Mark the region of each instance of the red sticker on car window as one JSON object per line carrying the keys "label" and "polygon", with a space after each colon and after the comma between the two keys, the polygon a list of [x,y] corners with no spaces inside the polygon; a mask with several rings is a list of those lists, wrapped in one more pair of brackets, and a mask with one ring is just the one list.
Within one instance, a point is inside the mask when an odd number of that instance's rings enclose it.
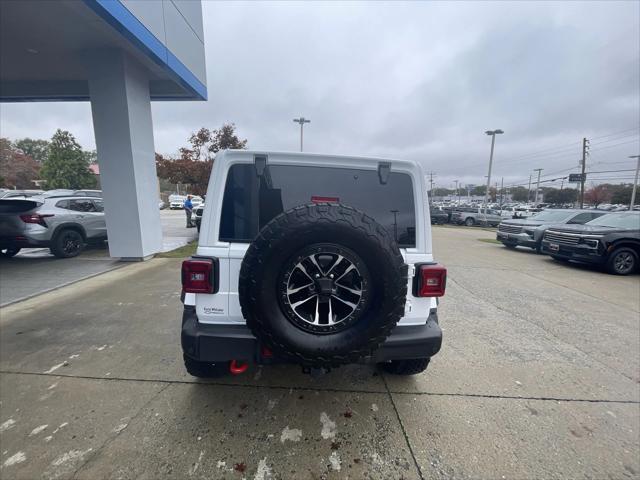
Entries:
{"label": "red sticker on car window", "polygon": [[318,196],[312,196],[311,198],[311,202],[314,203],[336,203],[340,202],[338,197]]}

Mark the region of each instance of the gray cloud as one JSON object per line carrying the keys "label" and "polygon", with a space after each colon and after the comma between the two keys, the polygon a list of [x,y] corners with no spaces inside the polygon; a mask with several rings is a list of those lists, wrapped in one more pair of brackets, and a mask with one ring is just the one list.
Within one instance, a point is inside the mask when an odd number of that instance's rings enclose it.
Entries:
{"label": "gray cloud", "polygon": [[[497,139],[494,175],[512,182],[527,178],[532,169],[539,167],[550,173],[578,165],[581,137],[594,138],[591,164],[601,170],[631,168],[632,162],[618,163],[640,150],[637,127],[640,123],[640,6],[637,2],[353,3],[204,3],[209,102],[158,102],[153,107],[157,151],[170,154],[184,144],[189,133],[204,125],[212,128],[232,120],[253,149],[296,150],[299,132],[292,119],[301,114],[313,120],[305,129],[306,151],[414,158],[438,174],[437,185],[448,186],[455,178],[464,183],[482,183],[486,170],[490,139],[483,134],[485,129],[502,128],[506,133]],[[49,137],[57,126],[68,129],[88,148],[94,145],[89,104],[0,104],[0,134],[12,137]],[[616,136],[594,139],[615,132]]]}

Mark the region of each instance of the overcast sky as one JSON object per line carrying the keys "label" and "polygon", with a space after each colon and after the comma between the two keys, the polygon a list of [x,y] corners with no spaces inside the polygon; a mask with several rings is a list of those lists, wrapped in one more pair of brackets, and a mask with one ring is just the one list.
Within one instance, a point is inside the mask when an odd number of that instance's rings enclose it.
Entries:
{"label": "overcast sky", "polygon": [[[504,175],[506,184],[527,180],[533,168],[544,168],[543,176],[556,177],[578,170],[582,136],[592,139],[592,153],[587,165],[590,171],[631,169],[636,165],[626,156],[640,153],[640,1],[627,2],[363,3],[228,3],[203,1],[203,7],[209,100],[205,102],[158,102],[153,104],[156,151],[174,155],[191,132],[202,126],[214,128],[231,121],[253,149],[297,150],[300,133],[292,118],[302,115],[312,120],[305,128],[305,151],[412,158],[436,174],[435,185],[449,187],[455,178],[464,184],[482,184],[487,171],[490,141],[484,130],[500,128],[506,132],[497,138],[493,174],[498,181]],[[85,149],[95,148],[89,104],[85,103],[0,104],[0,135],[14,139],[22,137],[49,138],[58,127],[72,131]],[[592,178],[621,177],[634,173],[593,174]]]}

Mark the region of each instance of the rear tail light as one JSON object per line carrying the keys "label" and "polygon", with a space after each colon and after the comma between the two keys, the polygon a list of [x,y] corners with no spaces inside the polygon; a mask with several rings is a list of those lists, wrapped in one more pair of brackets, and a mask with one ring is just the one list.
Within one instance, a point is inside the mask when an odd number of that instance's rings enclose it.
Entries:
{"label": "rear tail light", "polygon": [[414,294],[418,297],[441,297],[445,295],[447,271],[445,267],[439,264],[423,264],[417,266],[417,273],[414,282]]}
{"label": "rear tail light", "polygon": [[217,284],[216,277],[217,273],[216,262],[210,258],[194,258],[183,261],[182,266],[182,287],[184,293],[203,293],[208,294],[217,292]]}
{"label": "rear tail light", "polygon": [[48,217],[53,217],[53,214],[24,214],[19,216],[24,223],[38,224],[44,227],[48,227],[44,219]]}

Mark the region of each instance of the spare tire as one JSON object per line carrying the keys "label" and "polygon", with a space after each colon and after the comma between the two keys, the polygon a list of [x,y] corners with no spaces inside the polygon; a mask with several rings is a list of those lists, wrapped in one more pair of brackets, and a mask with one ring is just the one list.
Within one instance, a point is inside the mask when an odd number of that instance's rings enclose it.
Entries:
{"label": "spare tire", "polygon": [[353,208],[339,204],[312,204],[294,208],[275,217],[263,228],[247,250],[241,266],[239,281],[239,301],[248,326],[256,337],[277,356],[308,366],[329,367],[353,362],[372,353],[388,336],[404,313],[407,290],[407,268],[397,245],[386,229],[372,218]]}

